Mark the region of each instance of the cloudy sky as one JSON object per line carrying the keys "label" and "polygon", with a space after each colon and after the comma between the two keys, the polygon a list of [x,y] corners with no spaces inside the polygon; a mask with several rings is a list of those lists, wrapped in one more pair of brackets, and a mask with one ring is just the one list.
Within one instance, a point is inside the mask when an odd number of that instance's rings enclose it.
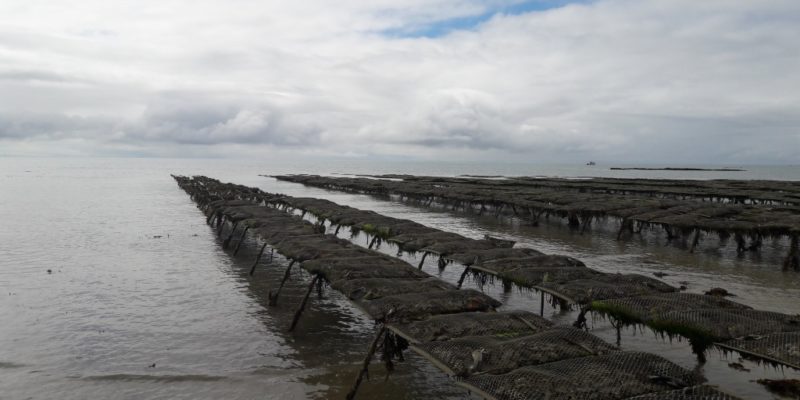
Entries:
{"label": "cloudy sky", "polygon": [[76,1],[3,0],[0,4],[0,155],[185,156],[338,156],[382,158],[562,162],[587,161],[698,163],[797,163],[800,158],[800,0],[598,0],[594,1],[522,0],[308,0],[169,0],[147,1],[87,0]]}

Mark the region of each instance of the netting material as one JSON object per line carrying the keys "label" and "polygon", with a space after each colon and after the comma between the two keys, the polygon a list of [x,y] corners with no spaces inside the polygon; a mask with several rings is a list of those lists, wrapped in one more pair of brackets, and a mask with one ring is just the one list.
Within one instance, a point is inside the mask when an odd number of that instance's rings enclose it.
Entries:
{"label": "netting material", "polygon": [[[540,268],[536,267],[530,268],[521,268],[492,275],[512,282],[524,287],[533,288],[539,286],[544,282],[565,282],[577,279],[590,279],[602,275],[597,271],[582,267],[564,267],[548,268],[544,267]],[[480,267],[476,268],[472,267],[479,271],[484,270]]]}
{"label": "netting material", "polygon": [[395,265],[391,263],[382,263],[376,260],[372,263],[336,264],[330,264],[323,262],[326,261],[321,259],[319,263],[312,264],[304,263],[303,267],[312,273],[319,274],[326,278],[330,282],[334,282],[340,280],[345,280],[378,278],[385,279],[389,278],[404,279],[425,279],[431,276],[409,265],[401,266]]}
{"label": "netting material", "polygon": [[412,293],[389,296],[369,301],[356,301],[356,304],[374,319],[381,320],[389,318],[393,321],[402,321],[412,319],[417,319],[431,315],[477,311],[486,311],[502,305],[498,301],[478,291],[468,289],[466,290],[458,290],[438,291],[423,293]]}
{"label": "netting material", "polygon": [[[254,227],[253,231],[280,253],[293,261],[301,261],[301,266],[313,274],[320,275],[336,288],[344,289],[348,297],[358,300],[354,303],[376,320],[400,321],[423,318],[435,314],[491,310],[501,304],[487,295],[473,290],[457,290],[452,286],[425,273],[400,260],[357,246],[346,240],[323,234],[319,227],[286,212],[269,207],[254,205],[252,201],[230,200],[210,202],[209,221],[216,219],[218,233],[224,231],[224,220],[235,221],[230,236],[239,224]],[[221,186],[226,196],[237,197],[257,195],[257,190],[244,189],[204,179],[198,189],[201,193],[208,184]],[[389,224],[394,220],[374,213],[352,209],[349,213],[368,219],[357,221],[365,229],[374,229],[368,222]],[[454,237],[440,232],[434,232],[437,237]],[[329,202],[328,206],[339,210],[340,206]],[[281,197],[280,201],[287,201],[287,197]],[[182,186],[188,187],[185,179]]]}
{"label": "netting material", "polygon": [[423,251],[444,256],[456,253],[462,253],[470,250],[481,249],[491,249],[496,248],[497,244],[493,242],[484,240],[463,240],[463,238],[459,238],[458,240],[443,242],[445,241],[438,241],[432,244],[428,245],[421,249]]}
{"label": "netting material", "polygon": [[651,325],[669,332],[681,333],[687,336],[701,336],[716,341],[723,340],[729,340],[749,335],[758,335],[776,332],[795,331],[800,329],[795,316],[795,323],[791,323],[793,317],[783,314],[763,311],[734,309],[723,309],[715,308],[684,311],[674,311],[663,314],[653,319]]}
{"label": "netting material", "polygon": [[[432,339],[446,339],[455,333],[492,332],[496,336],[488,342],[460,343],[468,340],[434,343],[438,345],[461,345],[467,350],[481,344],[483,349],[490,348],[487,357],[473,368],[481,372],[481,362],[490,372],[499,372],[525,365],[598,352],[594,347],[614,348],[585,332],[573,330],[561,332],[577,332],[584,337],[559,344],[559,337],[546,338],[547,332],[542,333],[538,343],[532,338],[507,339],[537,330],[538,326],[527,318],[516,318],[505,314],[505,320],[487,328],[486,321],[453,329],[450,325],[466,315],[495,314],[501,313],[463,313],[467,311],[490,309],[500,304],[489,297],[474,291],[460,291],[421,278],[428,275],[415,275],[416,269],[407,264],[393,262],[383,257],[349,263],[366,255],[364,251],[341,239],[319,235],[319,228],[292,216],[278,216],[279,212],[265,211],[266,207],[251,207],[240,201],[230,201],[211,211],[210,222],[215,213],[221,212],[230,221],[238,222],[243,226],[254,227],[281,253],[299,261],[313,260],[303,264],[309,271],[323,274],[337,290],[342,290],[370,315],[379,321],[390,317],[394,323],[441,313],[454,313],[446,329],[433,332]],[[534,255],[539,252],[499,251],[493,242],[468,239],[444,232],[421,228],[408,221],[400,221],[356,209],[344,210],[333,202],[323,206],[338,221],[372,233],[384,239],[392,233],[402,231],[416,237],[408,242],[429,252],[466,259],[470,257],[479,262]],[[579,269],[583,264],[566,256],[527,257],[528,265],[514,271],[529,269],[533,260],[534,268]],[[604,362],[602,368],[616,371],[615,376],[622,379],[622,385],[633,391],[645,385],[626,372],[625,366],[610,359]],[[686,381],[669,374],[648,375],[649,384],[682,386]],[[560,370],[558,362],[540,365],[539,372],[555,369],[559,375],[568,375],[576,366]],[[539,274],[540,283],[555,284],[558,272]],[[610,283],[648,287],[638,277],[631,282],[618,278]],[[466,361],[451,357],[447,361],[456,364],[455,368],[463,372]],[[503,331],[496,329],[503,324],[519,325]],[[289,203],[289,197],[276,197],[276,201]],[[306,206],[324,204],[306,199]],[[597,369],[583,362],[578,368]],[[251,190],[243,196],[258,194],[258,190]],[[592,365],[594,357],[572,359],[587,360]],[[570,386],[552,382],[566,390]],[[651,284],[650,289],[658,290],[658,284]],[[605,278],[595,282],[609,283]],[[335,259],[343,262],[325,262]],[[513,372],[528,371],[524,368]],[[595,275],[605,275],[595,271]]]}
{"label": "netting material", "polygon": [[556,255],[532,255],[525,257],[518,257],[498,259],[488,261],[481,263],[481,267],[489,271],[503,272],[508,271],[529,268],[549,268],[553,269],[558,268],[585,267],[585,263],[571,257]]}
{"label": "netting material", "polygon": [[524,367],[505,374],[497,375],[474,375],[459,383],[469,389],[480,391],[485,397],[502,400],[540,400],[575,399],[598,400],[623,399],[643,394],[696,385],[703,381],[691,372],[661,357],[651,354],[636,352],[614,352],[606,355],[575,358],[534,366]]}
{"label": "netting material", "polygon": [[457,290],[455,286],[435,278],[431,278],[421,279],[405,279],[407,280],[373,278],[369,279],[339,280],[331,283],[332,288],[341,292],[347,297],[352,300],[372,300],[388,296],[409,293],[417,293],[450,290]]}
{"label": "netting material", "polygon": [[450,375],[465,376],[478,373],[500,374],[525,366],[540,364],[571,358],[605,354],[618,349],[597,337],[582,330],[570,327],[554,327],[534,334],[520,337],[511,336],[511,338],[501,333],[490,336],[474,336],[444,341],[435,341],[411,347],[416,351],[435,361],[447,369]]}
{"label": "netting material", "polygon": [[[640,185],[648,186],[644,193],[662,193],[663,188],[654,188],[640,180],[630,180],[630,185],[610,191],[605,185],[592,182],[569,183],[571,188],[566,190],[561,186],[539,185],[528,179],[488,180],[461,178],[415,177],[405,176],[399,181],[336,177],[300,176],[278,176],[279,179],[332,189],[384,194],[399,194],[408,198],[433,200],[467,209],[479,204],[483,212],[486,205],[492,207],[498,215],[505,209],[511,209],[516,216],[525,209],[536,222],[542,213],[569,219],[570,224],[587,226],[592,219],[610,217],[660,226],[673,230],[716,232],[727,234],[741,233],[751,235],[791,236],[800,234],[800,209],[788,205],[783,207],[734,204],[742,198],[737,195],[730,198],[731,202],[706,202],[695,199],[664,198],[629,194]],[[760,193],[764,188],[750,189],[750,193],[800,204],[797,194],[777,190],[778,186],[796,190],[796,185],[774,182],[768,194]],[[700,189],[704,196],[711,198],[730,190],[721,185]],[[687,184],[680,183],[666,190],[681,192]],[[574,189],[573,185],[588,185],[589,193]],[[741,181],[736,184],[745,185],[751,184]]]}
{"label": "netting material", "polygon": [[703,385],[699,386],[695,386],[683,389],[648,394],[625,399],[628,400],[742,400],[737,397],[720,391],[710,386]]}
{"label": "netting material", "polygon": [[550,282],[545,281],[536,285],[552,293],[557,293],[560,297],[567,298],[572,302],[580,304],[585,304],[593,300],[611,299],[629,297],[660,292],[673,292],[677,289],[653,278],[635,274],[606,274],[584,279],[562,280],[558,279],[558,275]]}
{"label": "netting material", "polygon": [[591,303],[592,310],[612,315],[624,321],[637,322],[647,322],[653,320],[663,314],[677,310],[687,311],[692,310],[715,308],[724,309],[751,309],[748,306],[718,297],[697,294],[681,293],[665,293],[633,297],[595,301]]}
{"label": "netting material", "polygon": [[552,326],[551,322],[537,315],[524,311],[512,311],[508,312],[466,313],[433,316],[427,319],[403,324],[391,324],[387,327],[413,343],[421,343],[433,341],[442,341],[467,336],[477,336],[502,335],[510,337],[535,333]]}
{"label": "netting material", "polygon": [[781,363],[800,370],[800,332],[792,332],[778,333],[735,340],[717,344],[718,346],[768,360]]}
{"label": "netting material", "polygon": [[670,334],[676,334],[693,339],[699,339],[703,342],[725,341],[751,335],[761,335],[778,332],[800,331],[800,317],[772,312],[753,310],[744,305],[714,296],[680,293],[663,294],[617,299],[594,301],[591,306],[592,310],[608,315],[627,323],[644,323],[656,330]]}
{"label": "netting material", "polygon": [[527,248],[493,248],[491,249],[469,249],[463,252],[451,254],[447,257],[466,265],[471,265],[474,263],[484,263],[489,261],[513,258],[519,258],[539,256],[544,255],[544,254],[536,250]]}

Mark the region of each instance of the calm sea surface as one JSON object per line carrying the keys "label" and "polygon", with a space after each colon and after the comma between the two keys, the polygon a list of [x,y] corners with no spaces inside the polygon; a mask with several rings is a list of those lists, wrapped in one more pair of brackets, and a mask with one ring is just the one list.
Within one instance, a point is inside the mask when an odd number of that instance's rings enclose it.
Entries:
{"label": "calm sea surface", "polygon": [[[747,167],[747,172],[610,171],[606,166],[550,166],[340,161],[281,163],[222,160],[0,158],[0,399],[306,399],[342,398],[356,373],[374,326],[334,291],[312,301],[295,334],[285,332],[309,278],[297,269],[276,308],[267,306],[267,294],[283,274],[280,257],[261,265],[254,278],[246,275],[258,249],[256,243],[249,240],[236,257],[224,251],[204,217],[168,174],[199,174],[292,195],[320,197],[474,237],[489,233],[547,252],[572,255],[601,270],[649,274],[665,270],[668,284],[686,284],[692,293],[720,285],[737,295],[735,300],[765,310],[800,314],[800,273],[780,271],[783,243],[767,243],[763,253],[736,258],[729,249],[705,248],[693,255],[679,245],[665,246],[656,237],[617,242],[612,229],[582,236],[556,224],[532,227],[365,196],[314,189],[257,176],[284,173],[377,173],[653,177],[800,180],[800,167]],[[702,369],[709,381],[746,398],[773,398],[750,380],[762,377],[800,377],[797,372],[741,361],[750,372],[734,370],[727,365],[739,358],[712,350],[706,364],[698,366],[687,343],[660,338],[648,332],[623,331],[622,348],[654,351],[686,367]],[[383,366],[373,366],[371,381],[362,386],[359,399],[473,398],[426,362],[410,354],[386,382]],[[481,288],[513,308],[539,309],[539,295],[515,290],[506,293],[496,284]],[[450,267],[440,274],[433,260],[425,271],[451,281],[457,280],[462,268]],[[592,332],[614,342],[615,332],[605,321],[595,320]],[[546,316],[570,324],[576,316],[548,308]]]}

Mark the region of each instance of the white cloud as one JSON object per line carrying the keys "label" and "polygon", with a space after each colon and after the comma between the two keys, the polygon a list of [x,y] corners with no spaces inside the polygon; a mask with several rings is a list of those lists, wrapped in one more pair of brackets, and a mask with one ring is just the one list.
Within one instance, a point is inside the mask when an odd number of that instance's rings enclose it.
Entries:
{"label": "white cloud", "polygon": [[480,25],[434,38],[396,36],[459,18],[483,15],[511,2],[463,0],[396,1],[192,1],[129,2],[88,0],[76,3],[10,0],[0,4],[0,147],[64,152],[65,143],[80,143],[80,153],[134,152],[138,154],[202,154],[220,154],[239,145],[270,150],[287,146],[293,151],[318,154],[409,155],[424,157],[475,157],[556,161],[603,160],[714,162],[794,162],[800,119],[800,3],[793,0],[747,1],[660,1],[604,0],[515,15],[498,14]]}

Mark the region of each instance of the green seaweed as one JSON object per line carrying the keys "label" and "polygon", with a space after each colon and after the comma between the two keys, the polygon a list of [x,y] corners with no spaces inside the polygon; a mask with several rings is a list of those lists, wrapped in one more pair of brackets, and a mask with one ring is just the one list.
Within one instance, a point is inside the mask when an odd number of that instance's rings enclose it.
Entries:
{"label": "green seaweed", "polygon": [[633,313],[626,307],[603,301],[594,301],[590,303],[590,310],[603,315],[608,315],[625,324],[636,324],[645,322]]}

